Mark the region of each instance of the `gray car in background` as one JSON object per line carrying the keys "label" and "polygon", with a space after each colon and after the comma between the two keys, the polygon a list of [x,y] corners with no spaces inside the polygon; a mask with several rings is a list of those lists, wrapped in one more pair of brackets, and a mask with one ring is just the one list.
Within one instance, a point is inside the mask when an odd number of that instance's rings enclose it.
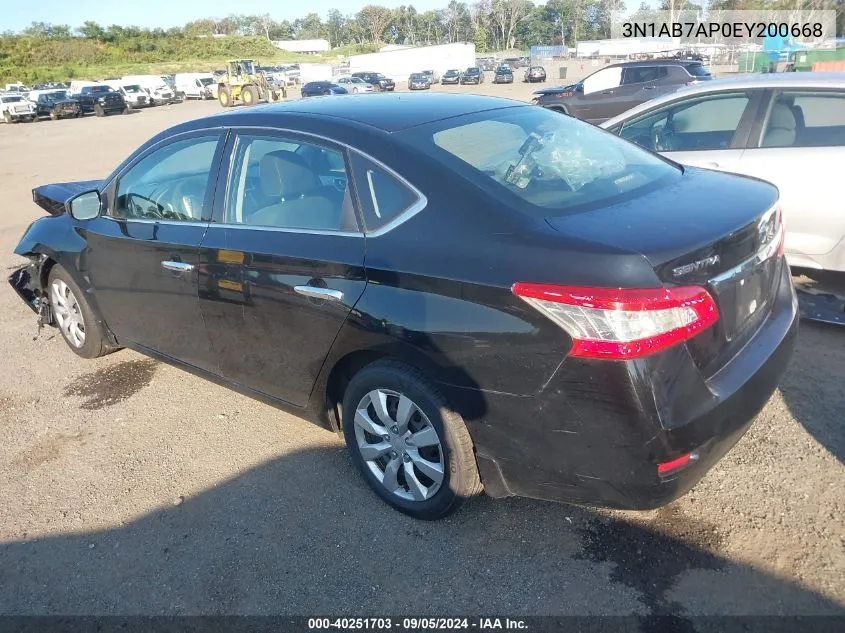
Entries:
{"label": "gray car in background", "polygon": [[597,124],[617,115],[635,106],[683,87],[713,79],[703,62],[692,60],[667,60],[634,61],[608,65],[576,83],[568,85],[545,88],[535,91],[532,103]]}
{"label": "gray car in background", "polygon": [[807,73],[751,75],[702,83],[647,102],[605,122],[601,127],[680,163],[752,176],[772,182],[778,187],[786,226],[785,252],[790,265],[810,269],[845,272],[845,210],[843,178],[845,161],[845,73]]}

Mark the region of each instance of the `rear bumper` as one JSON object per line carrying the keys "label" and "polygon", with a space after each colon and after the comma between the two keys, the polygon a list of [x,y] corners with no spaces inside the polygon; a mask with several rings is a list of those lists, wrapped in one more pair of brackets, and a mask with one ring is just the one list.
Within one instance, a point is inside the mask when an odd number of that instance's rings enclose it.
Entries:
{"label": "rear bumper", "polygon": [[[527,397],[485,394],[485,413],[468,424],[476,447],[479,468],[487,493],[495,497],[512,495],[630,509],[647,509],[662,506],[687,492],[741,438],[775,390],[791,356],[799,326],[797,300],[787,267],[782,265],[783,273],[772,312],[749,343],[724,367],[707,381],[700,375],[685,346],[678,346],[638,361],[621,362],[567,359],[541,393]],[[656,466],[694,451],[699,458],[672,475],[660,477]]]}

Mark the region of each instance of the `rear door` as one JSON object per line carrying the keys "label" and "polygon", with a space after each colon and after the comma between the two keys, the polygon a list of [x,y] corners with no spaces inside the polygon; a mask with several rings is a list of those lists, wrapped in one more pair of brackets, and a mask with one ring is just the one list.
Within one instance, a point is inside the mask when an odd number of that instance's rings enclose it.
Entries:
{"label": "rear door", "polygon": [[199,247],[208,227],[223,143],[223,133],[218,129],[181,135],[152,148],[130,164],[109,184],[104,193],[105,213],[85,225],[87,248],[85,254],[86,270],[99,308],[108,325],[122,343],[139,345],[196,366],[206,368],[213,364],[208,354],[208,342],[198,303]]}
{"label": "rear door", "polygon": [[210,337],[211,350],[218,361],[217,372],[229,380],[298,406],[306,405],[317,376],[339,330],[366,286],[364,270],[365,240],[358,221],[349,179],[346,150],[327,141],[281,132],[234,129],[224,162],[232,168],[221,175],[219,189],[226,192],[215,205],[215,217],[202,244],[199,285],[200,306]]}
{"label": "rear door", "polygon": [[845,162],[845,90],[776,90],[754,130],[739,165],[738,171],[771,181],[778,187],[787,228],[786,251],[792,265],[845,270],[845,215],[842,192],[843,166]]}
{"label": "rear door", "polygon": [[680,163],[724,171],[737,171],[752,126],[762,103],[764,90],[738,90],[704,94],[700,96],[691,95],[666,104],[662,104],[623,123],[619,133],[622,137],[637,143],[648,149],[659,152]]}
{"label": "rear door", "polygon": [[636,66],[623,68],[622,83],[616,94],[616,99],[619,109],[610,116],[614,116],[644,102],[656,97],[660,92],[658,85],[659,80],[667,75],[666,68],[661,66]]}

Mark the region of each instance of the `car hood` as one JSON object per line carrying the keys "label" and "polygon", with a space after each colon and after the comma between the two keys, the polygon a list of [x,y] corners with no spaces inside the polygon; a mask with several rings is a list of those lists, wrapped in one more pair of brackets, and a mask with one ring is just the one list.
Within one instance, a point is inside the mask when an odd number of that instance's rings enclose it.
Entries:
{"label": "car hood", "polygon": [[100,188],[104,181],[102,180],[90,180],[88,181],[81,181],[61,183],[54,183],[37,187],[32,190],[33,201],[46,211],[52,215],[61,215],[65,209],[65,203],[71,198],[78,194]]}
{"label": "car hood", "polygon": [[76,99],[68,98],[63,99],[55,100],[48,102],[48,105],[52,106],[57,105],[78,104],[80,102]]}
{"label": "car hood", "polygon": [[577,83],[556,86],[544,88],[534,91],[533,94],[552,94],[560,92],[569,91],[573,91]]}

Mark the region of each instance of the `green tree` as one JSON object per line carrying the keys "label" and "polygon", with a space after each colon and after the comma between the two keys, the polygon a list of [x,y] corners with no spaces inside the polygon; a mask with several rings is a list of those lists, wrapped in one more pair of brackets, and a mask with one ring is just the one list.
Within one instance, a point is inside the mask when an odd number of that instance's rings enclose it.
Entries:
{"label": "green tree", "polygon": [[370,4],[363,7],[357,15],[357,20],[369,30],[370,41],[375,42],[381,42],[386,28],[389,24],[391,19],[391,11],[383,6]]}
{"label": "green tree", "polygon": [[86,38],[99,40],[103,38],[104,34],[103,28],[97,23],[93,21],[85,21],[83,25],[77,28],[77,32],[81,35]]}

